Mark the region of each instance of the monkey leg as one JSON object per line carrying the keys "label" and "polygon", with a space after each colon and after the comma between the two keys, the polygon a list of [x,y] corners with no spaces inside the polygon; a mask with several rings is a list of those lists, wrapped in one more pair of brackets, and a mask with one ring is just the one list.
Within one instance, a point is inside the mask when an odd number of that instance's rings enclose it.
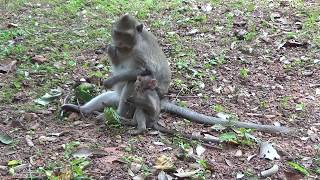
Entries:
{"label": "monkey leg", "polygon": [[120,117],[121,124],[127,126],[132,126],[136,127],[137,125],[137,121],[134,119],[129,119],[122,117]]}
{"label": "monkey leg", "polygon": [[64,111],[79,112],[81,112],[85,114],[89,114],[93,112],[94,111],[101,111],[107,106],[112,106],[117,107],[117,106],[119,102],[119,96],[117,92],[115,91],[107,91],[95,97],[85,104],[81,106],[79,106],[72,104],[65,104],[61,106],[61,109]]}
{"label": "monkey leg", "polygon": [[121,92],[121,94],[119,98],[119,104],[117,110],[118,113],[120,117],[123,117],[127,119],[132,119],[134,115],[135,111],[135,107],[132,103],[128,103],[127,100],[132,94],[134,91],[134,82],[128,82],[123,88]]}
{"label": "monkey leg", "polygon": [[146,122],[147,118],[146,120],[146,115],[141,108],[136,108],[134,115],[134,116],[133,120],[137,122],[137,129],[135,130],[130,131],[129,133],[133,135],[136,135],[145,133],[147,131]]}

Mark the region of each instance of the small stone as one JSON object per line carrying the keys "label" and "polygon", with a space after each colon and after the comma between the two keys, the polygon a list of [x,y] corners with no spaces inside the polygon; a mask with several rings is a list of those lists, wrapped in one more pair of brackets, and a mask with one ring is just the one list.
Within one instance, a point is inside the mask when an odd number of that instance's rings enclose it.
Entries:
{"label": "small stone", "polygon": [[208,4],[201,6],[201,10],[205,12],[209,12],[213,9],[211,5],[208,3]]}
{"label": "small stone", "polygon": [[199,32],[199,30],[197,29],[192,29],[191,31],[187,32],[187,35],[193,35]]}
{"label": "small stone", "polygon": [[26,121],[30,121],[35,119],[38,118],[38,115],[34,113],[26,113],[24,114],[24,118]]}
{"label": "small stone", "polygon": [[245,35],[247,34],[247,31],[243,29],[240,30],[235,32],[235,36],[240,40],[243,40]]}
{"label": "small stone", "polygon": [[145,179],[142,175],[138,175],[134,177],[133,176],[133,180],[144,180]]}
{"label": "small stone", "polygon": [[79,114],[72,112],[74,113],[72,113],[68,116],[68,120],[71,121],[78,122],[76,121],[80,120],[80,118]]}
{"label": "small stone", "polygon": [[313,75],[313,71],[309,70],[305,70],[303,73],[303,75],[309,77]]}
{"label": "small stone", "polygon": [[103,51],[100,49],[96,50],[95,49],[95,54],[103,54]]}
{"label": "small stone", "polygon": [[39,139],[40,143],[42,143],[42,144],[46,142],[53,142],[57,140],[57,138],[53,137],[40,136]]}
{"label": "small stone", "polygon": [[138,163],[133,162],[132,164],[131,162],[130,169],[131,169],[133,173],[138,173],[141,169],[142,165]]}
{"label": "small stone", "polygon": [[236,157],[241,157],[243,154],[241,150],[237,150],[235,154]]}

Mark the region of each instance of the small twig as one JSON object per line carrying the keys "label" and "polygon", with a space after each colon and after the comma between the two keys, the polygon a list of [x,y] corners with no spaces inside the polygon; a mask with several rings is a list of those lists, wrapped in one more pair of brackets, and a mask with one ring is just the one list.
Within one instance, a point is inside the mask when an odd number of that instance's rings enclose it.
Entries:
{"label": "small twig", "polygon": [[165,95],[165,97],[169,97],[182,98],[201,98],[198,96],[185,96],[171,95]]}
{"label": "small twig", "polygon": [[109,176],[113,170],[114,169],[111,169],[107,172],[93,171],[88,171],[89,174],[98,174],[106,176]]}
{"label": "small twig", "polygon": [[[65,104],[69,101],[70,95],[69,94],[64,98],[62,103]],[[60,113],[60,119],[62,119],[64,114],[64,112],[61,108]]]}
{"label": "small twig", "polygon": [[182,87],[176,96],[175,101],[176,101],[180,94],[184,89],[183,87]]}
{"label": "small twig", "polygon": [[79,109],[79,113],[80,113],[82,118],[86,118],[85,117],[80,108],[81,106],[78,99],[77,100],[77,104]]}
{"label": "small twig", "polygon": [[224,150],[220,147],[214,146],[210,144],[206,143],[202,143],[203,145],[210,148],[215,149]]}
{"label": "small twig", "polygon": [[69,94],[64,98],[63,103],[64,104],[68,103],[66,102],[69,101],[70,95]]}
{"label": "small twig", "polygon": [[312,88],[315,87],[316,88],[320,87],[320,84],[310,84],[311,89]]}

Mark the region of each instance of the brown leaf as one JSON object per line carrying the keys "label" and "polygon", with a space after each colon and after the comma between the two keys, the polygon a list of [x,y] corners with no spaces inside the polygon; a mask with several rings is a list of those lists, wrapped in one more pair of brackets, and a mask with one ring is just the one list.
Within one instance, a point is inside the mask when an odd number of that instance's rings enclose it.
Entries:
{"label": "brown leaf", "polygon": [[122,151],[118,150],[118,147],[105,147],[107,148],[103,148],[103,152],[104,151],[111,154],[115,154],[121,156],[124,154]]}
{"label": "brown leaf", "polygon": [[68,121],[72,121],[76,122],[76,121],[80,120],[81,117],[80,117],[78,113],[71,113],[68,117]]}
{"label": "brown leaf", "polygon": [[18,24],[12,23],[8,23],[7,26],[9,28],[14,28],[18,27]]}
{"label": "brown leaf", "polygon": [[116,161],[121,162],[120,159],[120,157],[115,155],[111,155],[113,156],[108,156],[101,158],[99,158],[100,162],[105,165],[107,165],[111,164]]}
{"label": "brown leaf", "polygon": [[16,65],[17,61],[13,60],[15,61],[8,61],[10,62],[6,61],[2,61],[0,65],[0,73],[5,73],[12,72],[16,69]]}
{"label": "brown leaf", "polygon": [[164,155],[161,155],[160,157],[156,159],[155,166],[153,166],[157,169],[162,170],[174,170],[175,168],[175,166],[172,161],[171,157],[168,157]]}
{"label": "brown leaf", "polygon": [[289,48],[293,48],[300,47],[307,48],[308,44],[307,42],[302,42],[304,43],[297,42],[293,40],[290,40],[286,41],[286,42],[279,45],[278,48],[279,49],[283,47]]}
{"label": "brown leaf", "polygon": [[225,159],[226,164],[231,167],[232,166],[235,164],[231,163],[233,162],[227,159]]}
{"label": "brown leaf", "polygon": [[26,135],[25,139],[28,146],[33,147],[34,147],[34,142],[33,144],[32,137],[30,135]]}
{"label": "brown leaf", "polygon": [[47,58],[41,55],[36,55],[32,57],[32,60],[37,63],[43,63],[48,60],[47,59]]}

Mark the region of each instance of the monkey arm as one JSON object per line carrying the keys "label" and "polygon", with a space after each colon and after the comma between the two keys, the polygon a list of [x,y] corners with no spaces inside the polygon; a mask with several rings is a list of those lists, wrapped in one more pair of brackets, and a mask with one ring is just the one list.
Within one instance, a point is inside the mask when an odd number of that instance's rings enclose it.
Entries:
{"label": "monkey arm", "polygon": [[127,71],[119,74],[112,77],[111,77],[103,82],[104,87],[108,89],[112,88],[113,86],[119,82],[128,81],[135,81],[139,75],[147,75],[152,73],[148,70],[138,69],[137,70]]}

